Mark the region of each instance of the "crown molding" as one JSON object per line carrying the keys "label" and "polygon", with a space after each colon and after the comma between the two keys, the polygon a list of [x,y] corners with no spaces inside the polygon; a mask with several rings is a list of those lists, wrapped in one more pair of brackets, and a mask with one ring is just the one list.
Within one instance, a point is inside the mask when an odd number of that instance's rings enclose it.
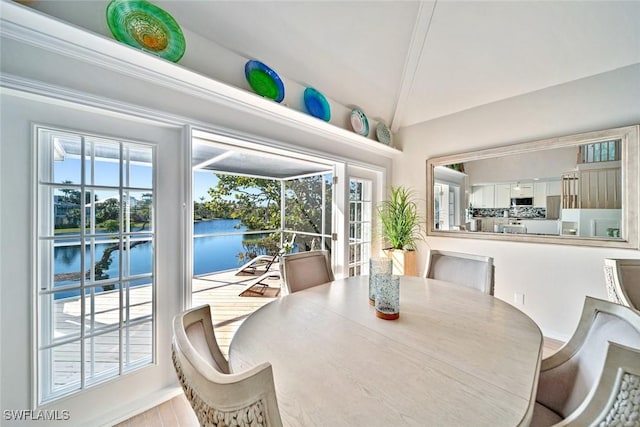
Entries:
{"label": "crown molding", "polygon": [[[336,160],[332,155],[307,148],[298,151],[288,143],[270,138],[196,120],[186,117],[143,107],[99,96],[92,95],[71,89],[2,72],[0,76],[0,95],[9,95],[72,108],[80,108],[86,111],[94,111],[104,114],[121,117],[127,120],[134,120],[155,125],[171,127],[185,127],[189,129],[186,133],[195,137],[201,138],[205,135],[215,135],[220,141],[242,146],[249,144],[256,147],[266,144],[273,149],[280,150],[289,153],[294,152],[300,155],[308,155],[329,158]],[[350,161],[351,165],[358,162]]]}
{"label": "crown molding", "polygon": [[226,84],[155,56],[63,22],[20,5],[2,0],[0,4],[0,36],[123,74],[144,81],[184,93],[231,109],[297,129],[353,147],[358,146],[365,150],[390,158],[402,151],[364,137],[246,91]]}

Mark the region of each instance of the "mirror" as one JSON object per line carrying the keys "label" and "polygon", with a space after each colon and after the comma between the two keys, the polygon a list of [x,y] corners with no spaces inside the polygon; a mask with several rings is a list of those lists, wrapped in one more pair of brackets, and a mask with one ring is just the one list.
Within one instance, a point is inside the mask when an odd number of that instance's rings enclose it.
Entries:
{"label": "mirror", "polygon": [[504,240],[638,249],[639,126],[630,126],[447,156],[427,160],[427,234],[431,236]]}

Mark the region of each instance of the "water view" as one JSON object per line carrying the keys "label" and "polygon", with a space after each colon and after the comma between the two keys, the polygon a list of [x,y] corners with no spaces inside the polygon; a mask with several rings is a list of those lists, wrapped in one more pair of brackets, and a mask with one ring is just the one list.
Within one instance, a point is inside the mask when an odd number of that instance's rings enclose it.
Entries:
{"label": "water view", "polygon": [[[194,238],[193,247],[193,275],[199,275],[237,268],[241,263],[238,258],[239,253],[244,252],[242,243],[245,235],[228,235],[226,236],[211,236]],[[202,221],[194,223],[194,236],[200,234],[223,233],[245,231],[247,228],[241,225],[241,221],[232,219],[218,219],[216,220]]]}
{"label": "water view", "polygon": [[[236,235],[195,237],[193,244],[193,275],[207,274],[237,268],[241,263],[238,258],[238,254],[243,252],[243,234]],[[64,274],[71,274],[80,272],[81,252],[80,246],[60,246],[55,248],[55,262],[54,269],[56,276],[64,278]],[[240,225],[242,221],[233,219],[217,219],[206,221],[194,222],[193,236],[205,234],[245,231],[246,227]],[[152,268],[152,246],[148,242],[133,247],[130,252],[130,275],[150,273]],[[111,253],[112,264],[103,272],[111,278],[117,278],[120,264],[120,252],[116,250]],[[106,249],[113,245],[110,243],[95,245],[95,259],[99,260]],[[78,290],[56,293],[56,299],[80,295]],[[71,284],[78,281],[57,279],[54,286],[61,286]],[[143,279],[132,282],[132,286],[148,283],[148,279]],[[85,259],[90,260],[89,247],[85,253]],[[88,270],[90,266],[87,264],[84,270]]]}

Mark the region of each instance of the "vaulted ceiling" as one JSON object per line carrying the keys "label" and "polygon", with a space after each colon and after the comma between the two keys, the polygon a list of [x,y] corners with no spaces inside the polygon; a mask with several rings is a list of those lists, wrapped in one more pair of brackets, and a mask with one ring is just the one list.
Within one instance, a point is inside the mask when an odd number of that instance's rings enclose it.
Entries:
{"label": "vaulted ceiling", "polygon": [[[372,117],[378,117],[391,124],[394,130],[478,106],[609,71],[640,62],[640,1],[381,1],[181,1],[152,1],[172,15],[182,27],[244,57],[260,59],[289,79],[317,88],[328,97],[344,105],[359,105]],[[88,1],[24,1],[31,7],[106,36],[111,37],[105,21],[106,0]]]}

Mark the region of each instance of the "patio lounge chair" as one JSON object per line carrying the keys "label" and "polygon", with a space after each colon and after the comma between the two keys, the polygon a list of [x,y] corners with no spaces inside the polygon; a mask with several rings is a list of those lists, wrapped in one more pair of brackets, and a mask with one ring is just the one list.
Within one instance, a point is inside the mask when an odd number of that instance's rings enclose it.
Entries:
{"label": "patio lounge chair", "polygon": [[259,255],[253,258],[239,268],[235,275],[260,275],[268,272],[276,261],[278,260],[278,253],[273,255]]}
{"label": "patio lounge chair", "polygon": [[253,258],[238,269],[235,275],[249,275],[258,276],[254,279],[249,281],[245,289],[246,290],[256,285],[262,285],[264,288],[270,286],[263,281],[268,279],[279,280],[282,278],[278,262],[281,256],[288,252],[284,247],[292,247],[297,234],[293,234],[290,242],[286,243],[282,249],[277,253],[273,255],[260,255]]}
{"label": "patio lounge chair", "polygon": [[255,279],[249,280],[243,292],[248,289],[256,285],[261,285],[266,288],[270,285],[264,282],[266,279],[277,280],[281,278],[281,276],[277,261],[278,261],[279,254],[275,254],[273,255],[261,255],[257,256],[246,263],[238,269],[235,276],[255,276]]}

